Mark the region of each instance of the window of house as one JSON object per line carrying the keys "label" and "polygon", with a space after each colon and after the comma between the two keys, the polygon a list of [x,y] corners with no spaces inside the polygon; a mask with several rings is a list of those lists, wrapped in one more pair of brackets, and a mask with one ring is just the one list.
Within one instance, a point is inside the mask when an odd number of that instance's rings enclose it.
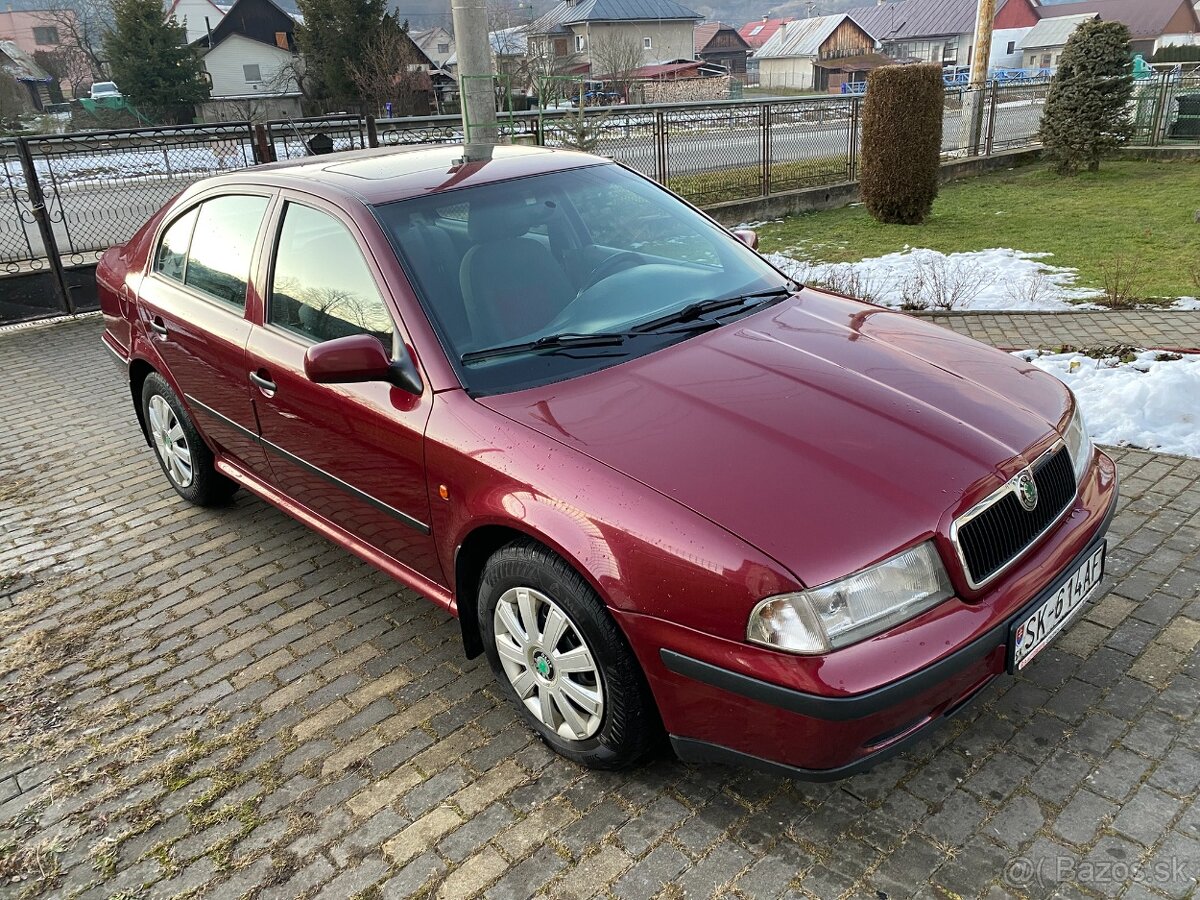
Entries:
{"label": "window of house", "polygon": [[260,225],[268,203],[265,197],[238,195],[226,195],[206,201],[200,207],[190,245],[183,283],[218,299],[244,309],[251,258]]}
{"label": "window of house", "polygon": [[1007,43],[1007,48],[1006,53],[1010,55],[1014,53],[1015,49],[1015,41],[1011,41]]}
{"label": "window of house", "polygon": [[270,297],[269,322],[317,342],[363,333],[375,335],[391,350],[393,325],[385,304],[355,238],[341,222],[326,213],[299,204],[289,204],[285,211],[277,245]]}
{"label": "window of house", "polygon": [[956,63],[958,56],[958,47],[957,40],[952,40],[945,43],[943,47],[942,59],[943,63]]}
{"label": "window of house", "polygon": [[257,83],[262,81],[260,68],[260,64],[244,64],[243,69],[246,83]]}
{"label": "window of house", "polygon": [[556,57],[565,57],[568,53],[568,42],[564,39],[556,39],[553,43],[553,55]]}
{"label": "window of house", "polygon": [[585,37],[582,35],[575,35],[574,41],[575,43],[575,52],[583,52],[585,45]]}
{"label": "window of house", "polygon": [[1046,53],[1042,55],[1041,66],[1044,67],[1049,67],[1052,65],[1053,57],[1051,53]]}
{"label": "window of house", "polygon": [[440,54],[448,54],[450,51],[449,43],[439,43],[437,46],[437,52]]}
{"label": "window of house", "polygon": [[58,45],[60,41],[58,29],[52,26],[37,26],[32,29],[34,37],[35,43],[42,46],[51,45]]}
{"label": "window of house", "polygon": [[286,50],[290,50],[289,36],[288,32],[275,32],[275,43],[278,48]]}
{"label": "window of house", "polygon": [[643,49],[648,50],[652,49],[652,38],[648,36],[643,38]]}

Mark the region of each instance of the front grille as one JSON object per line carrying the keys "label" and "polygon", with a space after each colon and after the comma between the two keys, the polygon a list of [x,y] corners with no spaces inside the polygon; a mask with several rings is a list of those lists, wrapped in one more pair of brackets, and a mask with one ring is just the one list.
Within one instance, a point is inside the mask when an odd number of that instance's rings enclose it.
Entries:
{"label": "front grille", "polygon": [[1017,557],[1054,522],[1074,499],[1076,492],[1073,465],[1065,446],[1039,460],[1033,468],[1033,477],[1038,489],[1038,505],[1030,513],[1024,509],[1011,483],[995,497],[990,506],[978,512],[957,528],[957,541],[969,581],[974,586],[981,585]]}

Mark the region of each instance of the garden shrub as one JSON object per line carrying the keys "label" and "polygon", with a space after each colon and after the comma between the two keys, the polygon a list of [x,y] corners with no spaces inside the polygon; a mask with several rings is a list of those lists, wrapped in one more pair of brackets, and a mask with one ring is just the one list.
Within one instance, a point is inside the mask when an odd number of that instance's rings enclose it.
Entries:
{"label": "garden shrub", "polygon": [[1081,23],[1069,39],[1060,57],[1057,71],[1052,80],[1040,128],[1040,138],[1056,172],[1061,175],[1074,175],[1084,168],[1097,172],[1102,157],[1127,139],[1130,129],[1129,105],[1133,90],[1132,67],[1129,49],[1130,31],[1123,23],[1092,20]]}
{"label": "garden shrub", "polygon": [[919,224],[927,218],[938,193],[940,157],[943,127],[944,86],[941,66],[936,64],[883,66],[870,73],[862,113],[862,143],[860,173],[860,197],[872,216],[880,222],[896,224]]}

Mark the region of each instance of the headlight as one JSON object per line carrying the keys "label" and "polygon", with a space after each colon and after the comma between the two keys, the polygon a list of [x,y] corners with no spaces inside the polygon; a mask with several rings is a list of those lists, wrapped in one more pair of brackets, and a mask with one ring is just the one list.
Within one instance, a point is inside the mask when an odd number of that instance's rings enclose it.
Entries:
{"label": "headlight", "polygon": [[820,587],[765,599],[754,608],[747,627],[747,641],[794,653],[815,654],[828,652],[879,633],[932,607],[951,596],[952,590],[947,573],[932,542],[925,542],[858,573]]}
{"label": "headlight", "polygon": [[1063,436],[1073,465],[1077,487],[1081,482],[1091,461],[1093,453],[1093,445],[1083,419],[1080,407],[1076,401],[1074,412],[1070,422]]}

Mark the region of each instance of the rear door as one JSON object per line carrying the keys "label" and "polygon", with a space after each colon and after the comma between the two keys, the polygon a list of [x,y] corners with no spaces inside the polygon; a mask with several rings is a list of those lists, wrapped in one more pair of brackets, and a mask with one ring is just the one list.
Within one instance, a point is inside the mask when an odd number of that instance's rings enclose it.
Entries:
{"label": "rear door", "polygon": [[271,255],[261,268],[264,286],[262,324],[253,326],[247,349],[251,392],[275,481],[285,493],[325,519],[437,583],[445,584],[430,528],[429,498],[424,469],[424,431],[433,397],[427,386],[419,398],[389,383],[315,384],[305,376],[304,354],[315,343],[361,333],[373,334],[393,354],[404,352],[405,342],[388,298],[387,287],[354,222],[335,207],[309,197],[283,197],[270,243]]}
{"label": "rear door", "polygon": [[251,327],[245,316],[249,276],[272,197],[266,194],[239,193],[211,195],[170,220],[163,230],[153,256],[150,273],[141,284],[138,325],[159,354],[199,427],[219,451],[257,474],[266,474],[265,457],[257,439],[257,425],[250,396],[245,350]]}

